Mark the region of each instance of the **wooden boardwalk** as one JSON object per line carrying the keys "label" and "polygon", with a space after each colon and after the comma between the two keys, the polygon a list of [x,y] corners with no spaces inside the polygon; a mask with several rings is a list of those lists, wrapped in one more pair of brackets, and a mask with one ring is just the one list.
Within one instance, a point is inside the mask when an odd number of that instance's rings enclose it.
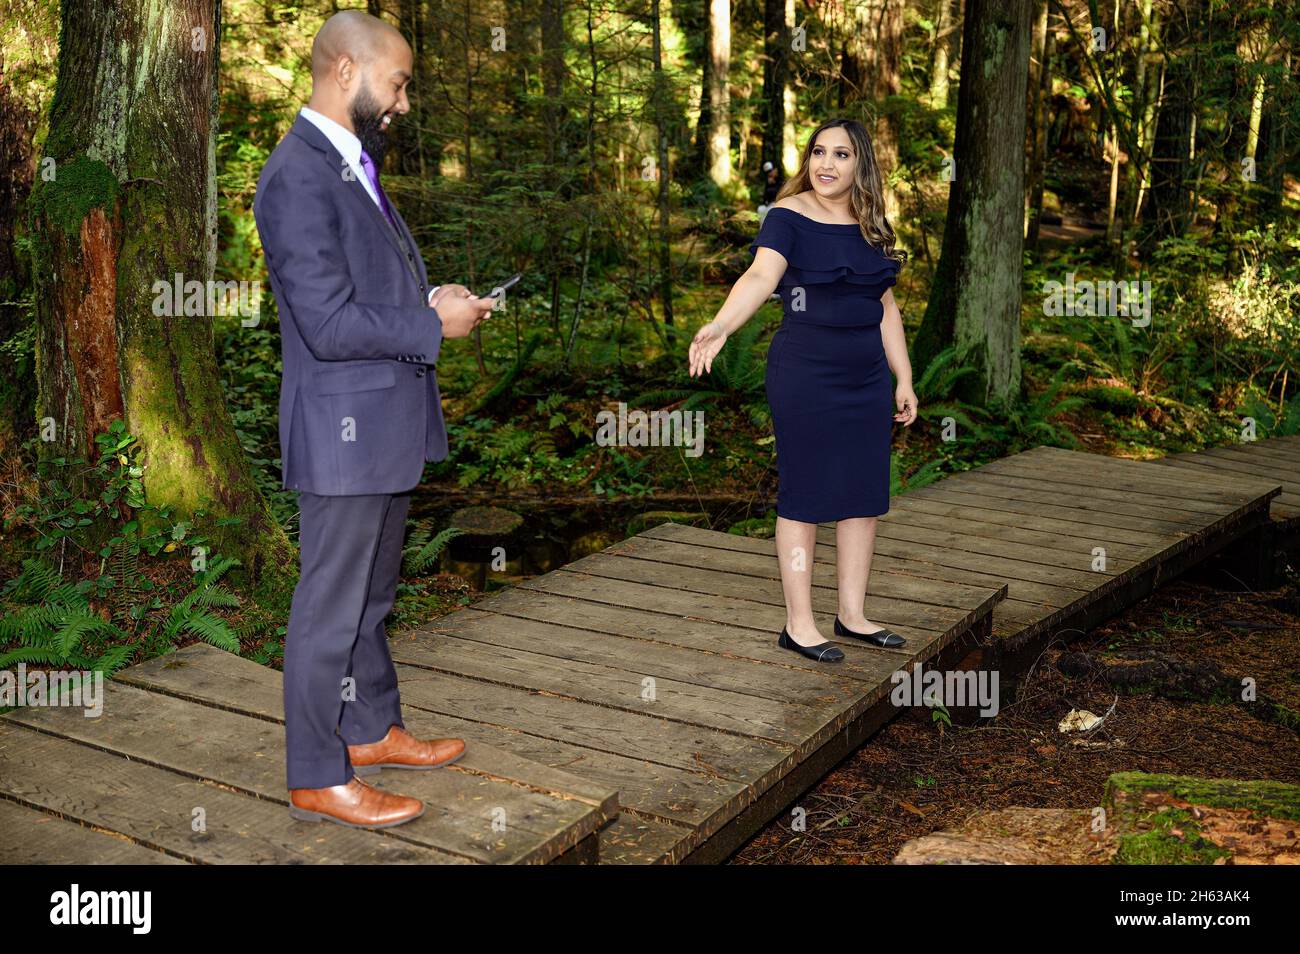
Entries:
{"label": "wooden boardwalk", "polygon": [[[774,645],[785,614],[773,542],[672,524],[660,526],[392,639],[407,724],[417,734],[460,735],[469,742],[465,762],[438,773],[382,773],[383,784],[427,799],[427,818],[380,834],[293,822],[285,809],[278,673],[206,647],[195,647],[132,668],[117,679],[99,721],[72,710],[21,710],[0,719],[0,810],[49,825],[66,850],[136,855],[141,843],[187,859],[196,849],[187,822],[195,804],[226,825],[209,860],[381,859],[454,862],[552,860],[571,846],[587,861],[596,827],[600,863],[712,862],[723,859],[898,712],[888,698],[892,673],[917,661],[938,668],[998,668],[1013,672],[1062,629],[1088,626],[1147,594],[1160,582],[1257,530],[1282,488],[1277,480],[1189,481],[1166,466],[1039,447],[898,497],[880,525],[866,613],[910,639],[901,651],[840,642],[847,659],[836,665],[816,664]],[[813,569],[814,611],[828,636],[836,607],[833,525],[820,527]],[[482,806],[501,804],[520,822],[497,841],[482,838]],[[37,852],[42,841],[22,825],[23,837],[0,836],[0,860]],[[138,845],[85,829],[87,824],[117,832]]]}
{"label": "wooden boardwalk", "polygon": [[[103,715],[89,719],[80,707],[24,707],[0,717],[0,863],[390,863],[431,864],[595,862],[598,830],[617,814],[617,792],[480,742],[453,766],[431,772],[383,772],[367,780],[425,800],[425,815],[405,825],[377,832],[295,820],[287,813],[281,673],[201,643],[130,668],[104,684]],[[406,725],[414,733],[443,734],[448,725],[413,712]]]}
{"label": "wooden boardwalk", "polygon": [[1194,481],[1234,485],[1244,479],[1275,481],[1281,485],[1281,493],[1273,499],[1271,509],[1272,525],[1269,529],[1272,545],[1284,553],[1300,548],[1300,434],[1241,443],[1194,452],[1174,454],[1153,462],[1175,469],[1186,478]]}

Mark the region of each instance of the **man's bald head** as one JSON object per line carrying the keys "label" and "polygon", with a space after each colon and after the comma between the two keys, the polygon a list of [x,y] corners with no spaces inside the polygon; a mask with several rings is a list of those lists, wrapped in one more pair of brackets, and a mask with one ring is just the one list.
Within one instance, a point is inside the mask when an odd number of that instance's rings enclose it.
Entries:
{"label": "man's bald head", "polygon": [[413,65],[411,47],[395,27],[360,10],[348,10],[332,15],[317,33],[312,47],[312,94],[308,106],[357,134],[367,154],[379,165],[387,145],[387,130],[393,119],[409,112],[406,89],[412,77]]}
{"label": "man's bald head", "polygon": [[395,27],[363,11],[347,10],[335,14],[326,21],[315,37],[312,48],[312,69],[313,83],[319,83],[335,70],[341,57],[346,56],[361,66],[371,63],[391,44],[405,44],[405,40]]}

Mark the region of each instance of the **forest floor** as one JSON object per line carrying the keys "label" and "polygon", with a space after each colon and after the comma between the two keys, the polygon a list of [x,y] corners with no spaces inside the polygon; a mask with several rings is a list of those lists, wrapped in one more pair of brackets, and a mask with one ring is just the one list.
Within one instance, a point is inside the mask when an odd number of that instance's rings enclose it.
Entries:
{"label": "forest floor", "polygon": [[1252,714],[1251,707],[1155,694],[1119,694],[1115,709],[1090,745],[1079,747],[1058,731],[1058,722],[1074,707],[1105,715],[1117,698],[1116,691],[1091,679],[1070,679],[1054,665],[1063,651],[1089,651],[1105,658],[1144,646],[1189,663],[1211,663],[1238,680],[1251,677],[1263,695],[1300,710],[1300,578],[1286,586],[1269,592],[1229,592],[1186,578],[1172,582],[1092,632],[1044,652],[1013,703],[979,726],[940,727],[925,709],[912,708],[893,720],[796,802],[806,813],[806,832],[793,832],[789,813],[774,819],[730,860],[736,864],[888,864],[906,841],[961,824],[972,813],[1015,806],[1039,808],[1090,808],[1099,804],[1107,778],[1114,772],[1131,770],[1211,777],[1300,782],[1300,751],[1296,731]]}

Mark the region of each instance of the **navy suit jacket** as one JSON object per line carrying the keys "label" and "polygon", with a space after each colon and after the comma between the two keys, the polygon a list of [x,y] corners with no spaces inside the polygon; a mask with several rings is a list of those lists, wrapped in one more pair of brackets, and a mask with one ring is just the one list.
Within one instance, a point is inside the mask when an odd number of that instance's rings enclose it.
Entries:
{"label": "navy suit jacket", "polygon": [[389,204],[399,228],[395,231],[340,154],[318,128],[300,115],[261,171],[254,203],[254,213],[280,318],[283,376],[278,410],[283,487],[323,495],[401,493],[419,484],[425,462],[446,459],[448,446],[435,368],[442,338],[441,318],[427,303],[428,283],[424,262],[404,221]]}

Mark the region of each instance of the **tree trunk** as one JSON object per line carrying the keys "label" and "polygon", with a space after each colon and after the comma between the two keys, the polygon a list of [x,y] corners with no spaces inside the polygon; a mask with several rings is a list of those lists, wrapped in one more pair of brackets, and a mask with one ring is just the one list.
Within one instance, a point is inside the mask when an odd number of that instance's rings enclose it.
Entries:
{"label": "tree trunk", "polygon": [[1157,61],[1159,25],[1159,14],[1152,11],[1152,0],[1143,0],[1140,9],[1141,25],[1139,31],[1139,55],[1135,73],[1135,103],[1133,114],[1137,122],[1136,136],[1137,144],[1130,166],[1130,193],[1133,198],[1129,220],[1135,224],[1140,220],[1140,214],[1148,183],[1150,164],[1149,149],[1161,84],[1161,73],[1153,69]]}
{"label": "tree trunk", "polygon": [[1053,37],[1048,30],[1049,13],[1047,0],[1037,0],[1028,82],[1029,95],[1028,116],[1029,133],[1027,147],[1029,155],[1026,196],[1026,247],[1037,250],[1042,209],[1046,156],[1046,140],[1045,103],[1051,83],[1050,61]]}
{"label": "tree trunk", "polygon": [[1144,239],[1144,250],[1160,238],[1184,235],[1191,219],[1192,191],[1189,184],[1194,128],[1198,57],[1194,55],[1195,36],[1201,20],[1200,0],[1188,0],[1185,9],[1171,17],[1166,32],[1166,59],[1162,100],[1157,121],[1151,164],[1151,183],[1148,220],[1151,226]]}
{"label": "tree trunk", "polygon": [[918,377],[936,354],[955,342],[966,361],[976,366],[978,382],[965,397],[991,404],[1012,404],[1018,399],[1020,386],[1020,318],[1023,236],[1024,129],[1032,0],[969,0],[965,18],[955,146],[955,167],[941,252],[925,315],[915,343]]}
{"label": "tree trunk", "polygon": [[932,108],[941,109],[947,104],[949,88],[950,51],[956,31],[953,24],[952,9],[952,0],[937,0],[935,15],[935,39],[929,86],[929,102]]}
{"label": "tree trunk", "polygon": [[731,181],[730,140],[730,108],[729,85],[731,0],[709,0],[709,50],[707,56],[709,64],[708,78],[709,120],[707,143],[707,173],[718,186],[725,186]]}
{"label": "tree trunk", "polygon": [[[30,320],[19,302],[30,287],[29,264],[17,254],[14,243],[19,218],[33,183],[32,141],[38,114],[8,83],[0,84],[0,342],[7,341],[23,332]],[[13,459],[21,444],[34,433],[33,411],[35,396],[30,369],[23,368],[17,356],[0,351],[0,461]],[[0,75],[6,64],[0,54]]]}
{"label": "tree trunk", "polygon": [[901,91],[903,0],[858,0],[851,4],[852,30],[847,46],[848,56],[858,82],[852,98],[869,100],[876,120],[872,127],[874,152],[885,182],[883,195],[887,217],[897,219],[899,204],[897,193],[887,182],[888,174],[897,168],[899,155],[897,130],[892,116],[886,106],[886,100]]}
{"label": "tree trunk", "polygon": [[653,21],[652,50],[654,113],[657,156],[659,241],[658,250],[659,272],[658,276],[667,344],[671,347],[675,341],[673,306],[673,281],[671,255],[671,231],[669,189],[668,119],[665,108],[669,94],[668,83],[662,65],[661,16],[659,0],[652,0],[652,15]]}
{"label": "tree trunk", "polygon": [[95,438],[118,416],[141,442],[146,500],[153,506],[171,506],[179,517],[202,507],[214,518],[241,518],[242,524],[215,529],[209,536],[220,553],[240,558],[253,584],[287,583],[292,550],[255,486],[224,402],[215,356],[210,295],[197,315],[158,315],[156,282],[210,282],[214,273],[217,235],[215,159],[220,12],[218,0],[174,0],[164,6],[144,0],[64,0],[58,75],[45,151],[57,170],[53,181],[38,180],[31,201],[37,317],[38,415],[56,428],[51,450],[98,460]]}
{"label": "tree trunk", "polygon": [[764,105],[761,162],[771,162],[782,170],[779,179],[784,180],[786,171],[783,159],[786,120],[785,111],[785,91],[790,52],[790,37],[789,22],[786,15],[786,0],[764,0],[764,32],[763,101]]}

